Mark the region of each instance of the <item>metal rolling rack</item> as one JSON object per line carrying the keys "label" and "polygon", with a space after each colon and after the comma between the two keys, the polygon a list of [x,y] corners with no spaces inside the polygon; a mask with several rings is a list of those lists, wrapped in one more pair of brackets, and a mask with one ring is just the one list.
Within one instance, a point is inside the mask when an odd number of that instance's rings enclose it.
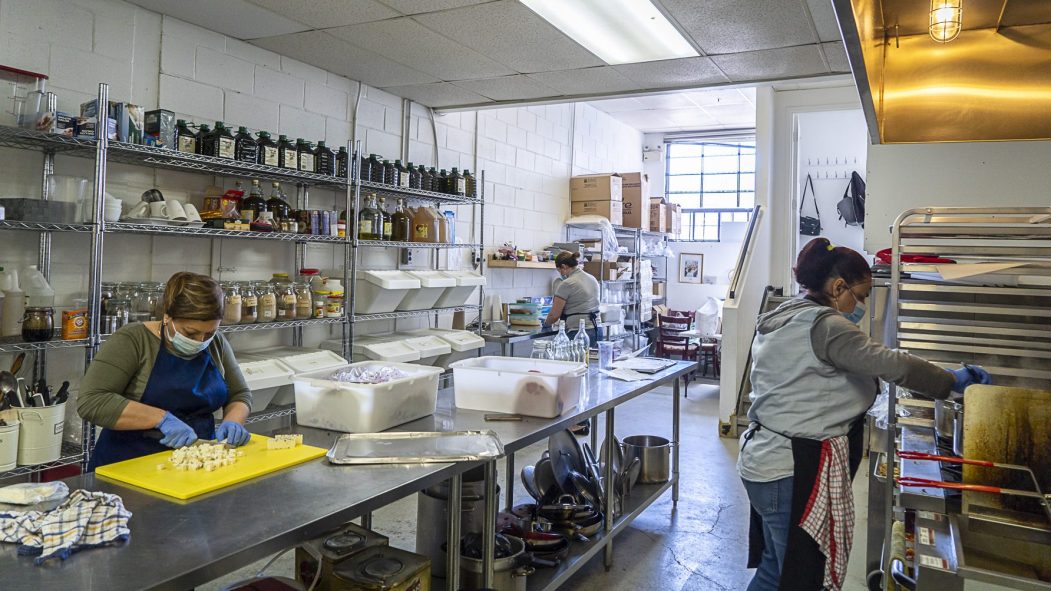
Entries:
{"label": "metal rolling rack", "polygon": [[[347,247],[351,252],[346,257],[349,262],[346,289],[349,298],[346,305],[349,336],[344,342],[346,348],[344,357],[351,360],[353,352],[350,348],[353,342],[356,324],[367,321],[433,317],[436,323],[439,315],[465,311],[476,311],[480,318],[484,296],[484,285],[478,288],[478,303],[452,307],[364,314],[357,313],[357,303],[355,295],[358,272],[372,269],[360,269],[362,250],[386,248],[402,248],[427,250],[431,256],[431,269],[438,270],[440,266],[439,252],[443,250],[470,249],[475,253],[473,260],[480,262],[483,250],[484,207],[484,194],[485,178],[484,171],[479,171],[476,184],[478,196],[474,198],[417,189],[404,188],[368,181],[361,178],[361,143],[359,140],[352,153],[351,189],[348,203],[353,206],[353,220],[348,220],[348,233]],[[442,204],[470,205],[472,210],[471,231],[471,241],[463,243],[427,243],[358,239],[358,213],[361,208],[363,190],[372,193],[415,201]],[[476,332],[481,333],[481,321]]]}
{"label": "metal rolling rack", "polygon": [[[1051,352],[1051,208],[1016,208],[925,208],[909,210],[900,215],[893,226],[889,322],[894,345],[947,368],[966,362],[984,365],[998,385],[1051,389],[1051,371],[1047,370]],[[967,522],[954,500],[940,489],[898,486],[893,478],[882,478],[882,523],[870,522],[870,527],[882,528],[884,553],[881,562],[884,582],[892,577],[891,528],[896,512],[905,509],[917,511],[917,525],[938,533],[939,544],[916,545],[916,589],[963,589],[964,579],[979,579],[1009,588],[1046,589],[1047,582],[1025,580],[992,570],[965,565],[966,546],[960,536]],[[937,440],[932,428],[901,424],[896,415],[897,388],[892,385],[888,405],[887,472],[892,474],[898,449],[936,453]],[[959,263],[999,263],[1009,267],[990,270],[985,280],[940,281],[938,265],[925,263],[901,263],[901,254],[949,257]],[[899,462],[900,475],[942,480],[938,462],[904,460]],[[870,516],[878,513],[873,506]]]}
{"label": "metal rolling rack", "polygon": [[[599,261],[602,266],[598,279],[600,287],[599,300],[601,305],[611,305],[606,301],[610,285],[626,285],[631,288],[626,291],[633,301],[615,304],[625,307],[626,311],[623,323],[631,329],[616,337],[611,340],[626,340],[630,338],[632,349],[638,347],[641,324],[641,300],[639,267],[641,263],[640,250],[640,229],[621,226],[613,226],[618,243],[630,239],[630,249],[624,253],[618,253],[607,250],[605,241],[601,239],[601,232],[596,224],[567,224],[567,241],[572,242],[579,231],[600,235],[600,244]],[[631,279],[608,280],[604,273],[604,263],[615,262],[621,259],[630,259],[634,268]],[[575,330],[572,326],[566,330]]]}

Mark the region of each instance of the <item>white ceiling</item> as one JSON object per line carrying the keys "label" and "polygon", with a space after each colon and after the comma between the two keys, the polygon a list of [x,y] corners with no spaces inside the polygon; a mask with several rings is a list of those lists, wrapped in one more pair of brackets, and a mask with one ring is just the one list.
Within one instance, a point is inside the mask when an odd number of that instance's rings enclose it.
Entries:
{"label": "white ceiling", "polygon": [[830,0],[654,0],[699,52],[701,57],[609,66],[516,0],[220,0],[128,0],[135,4],[217,31],[433,107],[450,108],[492,105],[503,101],[576,99],[709,86],[739,85],[845,73],[849,69]]}
{"label": "white ceiling", "polygon": [[626,124],[643,132],[703,131],[749,128],[755,128],[755,88],[715,89],[690,91],[594,101],[589,104],[607,113]]}

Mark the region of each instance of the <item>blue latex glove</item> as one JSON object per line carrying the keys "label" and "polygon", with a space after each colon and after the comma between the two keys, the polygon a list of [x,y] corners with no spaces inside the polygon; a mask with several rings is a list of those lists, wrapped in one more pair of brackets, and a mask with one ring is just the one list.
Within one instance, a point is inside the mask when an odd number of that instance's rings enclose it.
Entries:
{"label": "blue latex glove", "polygon": [[160,441],[161,444],[169,447],[175,449],[187,446],[191,444],[199,438],[191,427],[168,411],[157,427],[165,435]]}
{"label": "blue latex glove", "polygon": [[251,435],[242,424],[232,421],[223,421],[217,429],[215,433],[217,441],[224,441],[229,444],[235,446],[241,446],[249,442]]}
{"label": "blue latex glove", "polygon": [[955,381],[953,388],[954,391],[962,394],[970,385],[977,384],[991,384],[992,380],[990,374],[979,366],[969,365],[958,369],[948,370],[953,374]]}

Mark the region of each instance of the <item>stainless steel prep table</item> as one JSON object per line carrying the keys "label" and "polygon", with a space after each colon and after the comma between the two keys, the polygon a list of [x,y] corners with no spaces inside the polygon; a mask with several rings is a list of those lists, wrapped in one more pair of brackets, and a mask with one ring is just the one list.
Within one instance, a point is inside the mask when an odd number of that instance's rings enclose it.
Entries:
{"label": "stainless steel prep table", "polygon": [[514,344],[518,343],[556,335],[559,331],[549,328],[543,328],[538,330],[526,333],[489,332],[487,331],[480,333],[486,342],[500,343],[502,356],[514,356]]}
{"label": "stainless steel prep table", "polygon": [[[87,475],[66,479],[71,490],[81,488],[120,494],[131,513],[131,540],[127,545],[82,551],[64,562],[54,561],[43,567],[34,566],[31,558],[16,556],[15,544],[0,544],[0,581],[4,590],[76,589],[80,591],[135,589],[186,589],[208,581],[371,512],[394,501],[461,474],[479,463],[357,466],[333,466],[320,459],[183,502]],[[485,422],[483,412],[455,409],[451,390],[441,391],[436,415],[397,427],[404,431],[486,429],[496,431],[504,444],[511,474],[514,453],[560,430],[606,411],[606,429],[613,431],[613,408],[671,381],[673,385],[672,479],[664,485],[639,486],[625,505],[625,515],[615,521],[608,515],[606,528],[615,535],[670,487],[678,500],[679,377],[693,369],[692,363],[680,362],[648,381],[631,383],[609,379],[593,370],[588,377],[586,390],[576,411],[554,419],[526,419],[520,422]],[[576,544],[569,558],[558,569],[545,569],[530,577],[529,589],[554,589],[600,550],[606,549],[606,565],[611,565],[612,535],[603,531],[589,544]],[[308,444],[327,446],[340,434],[295,426]],[[496,484],[494,476],[488,482],[486,529],[495,533]],[[486,463],[487,475],[495,476],[495,461]]]}

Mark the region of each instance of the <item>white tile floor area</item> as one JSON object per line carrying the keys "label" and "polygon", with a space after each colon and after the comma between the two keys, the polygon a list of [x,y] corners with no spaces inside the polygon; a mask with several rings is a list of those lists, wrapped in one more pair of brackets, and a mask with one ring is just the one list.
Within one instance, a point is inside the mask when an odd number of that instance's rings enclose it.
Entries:
{"label": "white tile floor area", "polygon": [[[590,562],[565,585],[564,589],[601,589],[605,591],[699,591],[704,590],[725,591],[745,589],[753,573],[745,568],[747,546],[748,502],[735,470],[737,451],[735,440],[717,437],[718,387],[713,384],[691,382],[688,399],[682,401],[681,486],[679,505],[673,508],[670,491],[647,510],[627,530],[615,539],[615,566],[607,573],[599,556]],[[661,387],[618,408],[616,415],[617,436],[644,434],[670,437],[671,387]],[[415,547],[416,502],[415,494],[374,513],[373,528],[390,537],[391,544],[411,551]],[[865,469],[864,464],[854,485],[858,518],[846,591],[864,591]],[[197,588],[204,591],[219,591],[231,582],[251,576],[262,566],[262,562]],[[547,443],[529,448],[515,456],[518,468],[535,462]],[[293,561],[290,553],[275,562],[268,573],[292,576]],[[514,498],[524,503],[528,496],[518,483]]]}

